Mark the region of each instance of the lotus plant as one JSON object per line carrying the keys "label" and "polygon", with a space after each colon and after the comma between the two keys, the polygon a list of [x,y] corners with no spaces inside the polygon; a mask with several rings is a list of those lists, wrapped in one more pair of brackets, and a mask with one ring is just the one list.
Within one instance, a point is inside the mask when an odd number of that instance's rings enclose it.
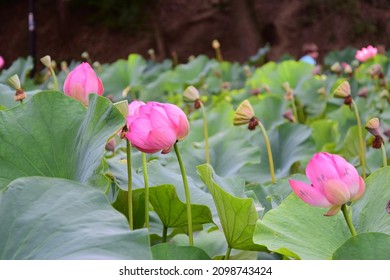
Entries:
{"label": "lotus plant", "polygon": [[348,213],[347,206],[350,202],[358,200],[365,193],[365,183],[362,177],[360,177],[354,166],[349,163],[341,156],[324,152],[321,152],[314,155],[309,162],[306,169],[306,175],[312,184],[308,184],[300,181],[290,179],[289,183],[294,193],[307,204],[318,207],[331,207],[324,216],[335,216],[341,209],[352,235],[357,235],[353,225],[349,214]]}
{"label": "lotus plant", "polygon": [[377,48],[376,48],[371,45],[370,45],[365,48],[361,48],[363,49],[357,51],[355,55],[355,57],[358,61],[363,62],[364,62],[372,58],[377,55],[378,51]]}
{"label": "lotus plant", "polygon": [[206,163],[210,164],[209,146],[208,137],[208,130],[206,112],[204,105],[200,97],[199,91],[193,86],[190,86],[185,89],[183,96],[186,101],[194,102],[194,108],[196,109],[200,108],[202,109],[203,119],[203,124],[205,143],[205,151]]}
{"label": "lotus plant", "polygon": [[244,100],[239,106],[235,112],[233,121],[235,126],[240,125],[248,124],[248,130],[254,130],[258,124],[263,134],[265,141],[268,155],[270,172],[272,184],[276,182],[275,176],[273,159],[271,147],[270,142],[268,136],[264,127],[257,117],[255,116],[254,111],[252,106],[248,100]]}
{"label": "lotus plant", "polygon": [[359,156],[361,164],[362,170],[362,175],[365,180],[366,176],[365,166],[366,168],[365,160],[365,155],[366,149],[362,131],[362,128],[361,121],[357,105],[356,103],[353,99],[351,93],[350,85],[348,81],[343,81],[335,90],[333,95],[337,98],[343,98],[344,100],[344,104],[353,107],[355,116],[356,118],[358,129],[359,146],[360,154]]}
{"label": "lotus plant", "polygon": [[74,98],[78,100],[87,106],[89,101],[88,97],[90,93],[101,95],[103,94],[104,90],[103,84],[89,64],[85,62],[74,68],[67,76],[64,82],[63,90],[65,94]]}
{"label": "lotus plant", "polygon": [[[134,147],[145,153],[155,153],[160,151],[164,154],[169,153],[174,148],[179,164],[182,176],[186,199],[189,241],[190,245],[193,246],[192,216],[188,183],[186,173],[177,144],[178,141],[183,139],[189,134],[189,122],[184,112],[178,107],[172,104],[166,103],[162,103],[150,101],[146,103],[139,102],[129,109],[129,116],[127,118],[128,131],[125,135]],[[132,106],[132,103],[138,101],[134,101],[128,106]],[[130,113],[133,109],[133,114]]]}

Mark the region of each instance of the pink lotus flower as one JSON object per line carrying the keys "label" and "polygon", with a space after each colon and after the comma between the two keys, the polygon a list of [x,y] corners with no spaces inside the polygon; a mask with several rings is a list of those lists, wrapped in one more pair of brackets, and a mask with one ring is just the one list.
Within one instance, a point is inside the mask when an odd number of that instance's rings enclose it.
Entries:
{"label": "pink lotus flower", "polygon": [[366,48],[362,48],[362,49],[357,51],[355,57],[355,58],[361,62],[364,62],[371,58],[375,56],[378,52],[377,48],[374,47],[370,45]]}
{"label": "pink lotus flower", "polygon": [[3,67],[5,62],[3,57],[1,55],[0,57],[0,69]]}
{"label": "pink lotus flower", "polygon": [[176,141],[184,139],[189,134],[189,123],[185,114],[180,108],[174,105],[166,103],[150,102],[145,103],[138,101],[133,101],[129,106],[129,114],[127,117],[127,123],[129,131],[125,135],[132,145],[141,151],[147,153],[154,153],[160,151],[163,153],[169,153]]}
{"label": "pink lotus flower", "polygon": [[80,101],[85,105],[88,105],[88,97],[91,93],[95,94],[102,95],[104,90],[103,84],[89,64],[84,62],[72,70],[68,75],[65,80],[63,88],[65,94],[74,98]]}
{"label": "pink lotus flower", "polygon": [[324,216],[332,216],[337,214],[340,210],[342,205],[360,198],[363,194],[365,190],[365,184],[355,168],[343,158],[337,155],[322,152],[314,155],[307,165],[306,171],[306,175],[311,182],[311,185],[305,183],[300,181],[293,180],[289,180],[290,185],[295,194],[308,204],[317,207],[332,207]]}

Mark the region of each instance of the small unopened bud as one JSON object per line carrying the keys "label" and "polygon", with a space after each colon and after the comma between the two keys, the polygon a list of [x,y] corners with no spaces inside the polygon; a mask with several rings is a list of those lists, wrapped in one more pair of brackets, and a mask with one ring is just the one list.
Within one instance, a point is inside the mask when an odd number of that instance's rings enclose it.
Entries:
{"label": "small unopened bud", "polygon": [[375,64],[373,65],[369,68],[367,72],[370,76],[374,77],[378,77],[383,73],[382,66],[379,64]]}
{"label": "small unopened bud", "polygon": [[231,84],[230,86],[230,82],[223,82],[221,85],[221,89],[224,90],[230,90]]}
{"label": "small unopened bud", "polygon": [[85,51],[81,53],[81,58],[86,61],[88,61],[90,58],[89,53],[86,51]]}
{"label": "small unopened bud", "polygon": [[344,67],[344,71],[347,75],[348,73],[348,75],[353,73],[353,71],[352,67],[348,64],[347,63]]}
{"label": "small unopened bud", "polygon": [[149,49],[148,52],[150,59],[154,61],[156,60],[156,57],[154,49]]}
{"label": "small unopened bud", "polygon": [[379,130],[380,126],[380,122],[378,118],[372,118],[367,122],[365,126],[366,130],[368,130],[372,135],[376,136],[380,136],[380,132]]}
{"label": "small unopened bud", "polygon": [[286,91],[284,96],[285,100],[289,101],[293,100],[294,97],[292,89],[290,89]]}
{"label": "small unopened bud", "polygon": [[291,110],[288,111],[283,114],[283,117],[289,121],[289,122],[294,123],[296,122],[295,118]]}
{"label": "small unopened bud", "polygon": [[99,61],[95,61],[92,65],[92,66],[96,72],[101,73],[103,72],[103,69],[101,63]]}
{"label": "small unopened bud", "polygon": [[114,152],[116,147],[116,143],[115,138],[110,139],[107,143],[106,142],[105,148],[107,151]]}
{"label": "small unopened bud", "polygon": [[358,96],[361,97],[365,98],[369,95],[368,94],[369,91],[367,87],[365,87],[361,88],[358,92]]}
{"label": "small unopened bud", "polygon": [[239,125],[248,124],[251,120],[255,116],[253,108],[248,100],[244,100],[239,106],[235,112],[234,115],[234,125]]}
{"label": "small unopened bud", "polygon": [[40,59],[40,60],[45,67],[50,68],[52,67],[51,61],[51,57],[48,55],[45,56]]}
{"label": "small unopened bud", "polygon": [[318,89],[317,92],[319,94],[325,96],[326,95],[326,91],[325,87],[322,87]]}
{"label": "small unopened bud", "polygon": [[131,88],[132,87],[128,86],[122,91],[122,97],[127,97],[128,93],[130,92]]}
{"label": "small unopened bud", "polygon": [[213,49],[219,49],[220,48],[220,44],[218,40],[216,40],[216,39],[212,41],[212,45]]}
{"label": "small unopened bud", "polygon": [[61,71],[66,72],[68,72],[69,71],[67,62],[65,61],[61,61],[60,65],[61,69]]}
{"label": "small unopened bud", "polygon": [[21,88],[21,84],[19,78],[17,74],[16,74],[12,76],[8,79],[8,84],[16,90],[22,89]]}
{"label": "small unopened bud", "polygon": [[346,98],[351,95],[351,91],[349,82],[348,81],[344,81],[335,89],[334,94],[334,96],[338,98]]}
{"label": "small unopened bud", "polygon": [[56,69],[57,66],[57,62],[55,60],[51,60],[51,67],[52,69]]}
{"label": "small unopened bud", "polygon": [[333,72],[337,73],[341,73],[342,68],[341,67],[340,63],[339,62],[335,62],[335,63],[331,65],[330,70]]}
{"label": "small unopened bud", "polygon": [[183,95],[185,100],[193,102],[200,99],[199,91],[193,86],[188,86],[185,90]]}

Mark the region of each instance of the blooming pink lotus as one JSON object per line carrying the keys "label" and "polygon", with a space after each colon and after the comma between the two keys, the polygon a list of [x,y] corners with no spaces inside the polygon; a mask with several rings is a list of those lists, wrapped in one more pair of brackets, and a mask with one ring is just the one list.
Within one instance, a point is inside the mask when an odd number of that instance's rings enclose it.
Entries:
{"label": "blooming pink lotus", "polygon": [[154,153],[160,151],[163,153],[169,153],[176,141],[184,139],[189,134],[189,122],[184,112],[178,107],[174,105],[166,103],[150,102],[145,103],[138,101],[132,101],[129,106],[129,114],[127,118],[128,131],[125,135],[128,140],[139,150],[146,153]]}
{"label": "blooming pink lotus", "polygon": [[365,190],[365,184],[363,180],[359,175],[356,169],[342,157],[337,155],[322,152],[314,155],[307,165],[306,171],[306,175],[311,182],[311,185],[305,183],[300,181],[293,180],[289,180],[290,185],[295,194],[308,204],[313,206],[322,207],[332,207],[324,216],[332,216],[337,214],[340,210],[342,205],[360,198],[363,194]]}
{"label": "blooming pink lotus", "polygon": [[375,56],[378,52],[377,48],[374,47],[370,45],[366,48],[362,48],[362,49],[357,51],[355,57],[355,58],[361,62],[364,62],[371,58]]}
{"label": "blooming pink lotus", "polygon": [[68,75],[65,80],[63,88],[65,94],[74,98],[80,101],[85,105],[88,105],[88,97],[91,93],[95,94],[102,95],[104,90],[103,84],[89,64],[84,62],[72,70]]}
{"label": "blooming pink lotus", "polygon": [[0,57],[0,69],[3,67],[5,62],[3,57],[1,55]]}

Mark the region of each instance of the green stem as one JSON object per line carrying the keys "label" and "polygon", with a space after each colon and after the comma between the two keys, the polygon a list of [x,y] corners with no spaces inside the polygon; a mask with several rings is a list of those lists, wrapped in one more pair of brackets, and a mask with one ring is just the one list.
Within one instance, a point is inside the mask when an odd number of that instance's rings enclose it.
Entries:
{"label": "green stem", "polygon": [[133,230],[133,216],[132,197],[132,178],[131,159],[131,146],[130,142],[126,137],[126,143],[127,159],[127,163],[128,183],[128,218],[130,230]]}
{"label": "green stem", "polygon": [[166,243],[167,241],[167,236],[168,228],[167,226],[163,226],[163,230],[162,243]]}
{"label": "green stem", "polygon": [[355,116],[357,120],[358,130],[359,143],[360,153],[360,160],[362,168],[362,175],[363,179],[366,179],[365,160],[365,148],[363,136],[362,131],[362,127],[358,109],[357,106],[357,105],[353,99],[352,98],[352,103],[354,110]]}
{"label": "green stem", "polygon": [[343,204],[341,208],[343,214],[348,226],[350,231],[353,237],[357,235],[357,233],[355,229],[350,216],[348,212],[347,205],[345,204]]}
{"label": "green stem", "polygon": [[58,91],[59,90],[58,85],[58,83],[56,75],[54,70],[51,66],[49,69],[50,69],[51,74],[53,78],[54,85],[54,89]]}
{"label": "green stem", "polygon": [[186,202],[187,213],[188,227],[189,242],[190,246],[194,246],[193,239],[192,218],[192,214],[190,198],[190,194],[189,189],[186,172],[183,163],[178,147],[177,142],[174,145],[174,149],[178,160],[182,176],[183,183],[185,192]]}
{"label": "green stem", "polygon": [[294,97],[291,101],[292,108],[294,117],[295,118],[295,122],[298,122],[298,114],[297,109],[295,103],[295,99]]}
{"label": "green stem", "polygon": [[144,185],[145,191],[144,189],[145,199],[145,227],[148,228],[149,228],[149,191],[148,176],[147,163],[146,158],[146,154],[144,153],[142,153],[143,174],[144,178]]}
{"label": "green stem", "polygon": [[266,131],[264,127],[261,123],[260,120],[258,123],[262,131],[265,141],[268,155],[270,171],[272,183],[275,183],[275,176],[273,159],[272,152],[268,136],[267,135]]}
{"label": "green stem", "polygon": [[225,258],[225,260],[229,260],[231,251],[232,248],[230,247],[229,246],[226,252],[224,260]]}
{"label": "green stem", "polygon": [[383,163],[383,167],[386,167],[387,165],[387,158],[386,151],[384,143],[382,143],[381,147],[382,153]]}
{"label": "green stem", "polygon": [[209,148],[208,137],[208,129],[207,125],[206,112],[203,104],[200,100],[200,105],[202,109],[203,117],[203,124],[204,132],[205,144],[206,162],[208,164],[210,164]]}

